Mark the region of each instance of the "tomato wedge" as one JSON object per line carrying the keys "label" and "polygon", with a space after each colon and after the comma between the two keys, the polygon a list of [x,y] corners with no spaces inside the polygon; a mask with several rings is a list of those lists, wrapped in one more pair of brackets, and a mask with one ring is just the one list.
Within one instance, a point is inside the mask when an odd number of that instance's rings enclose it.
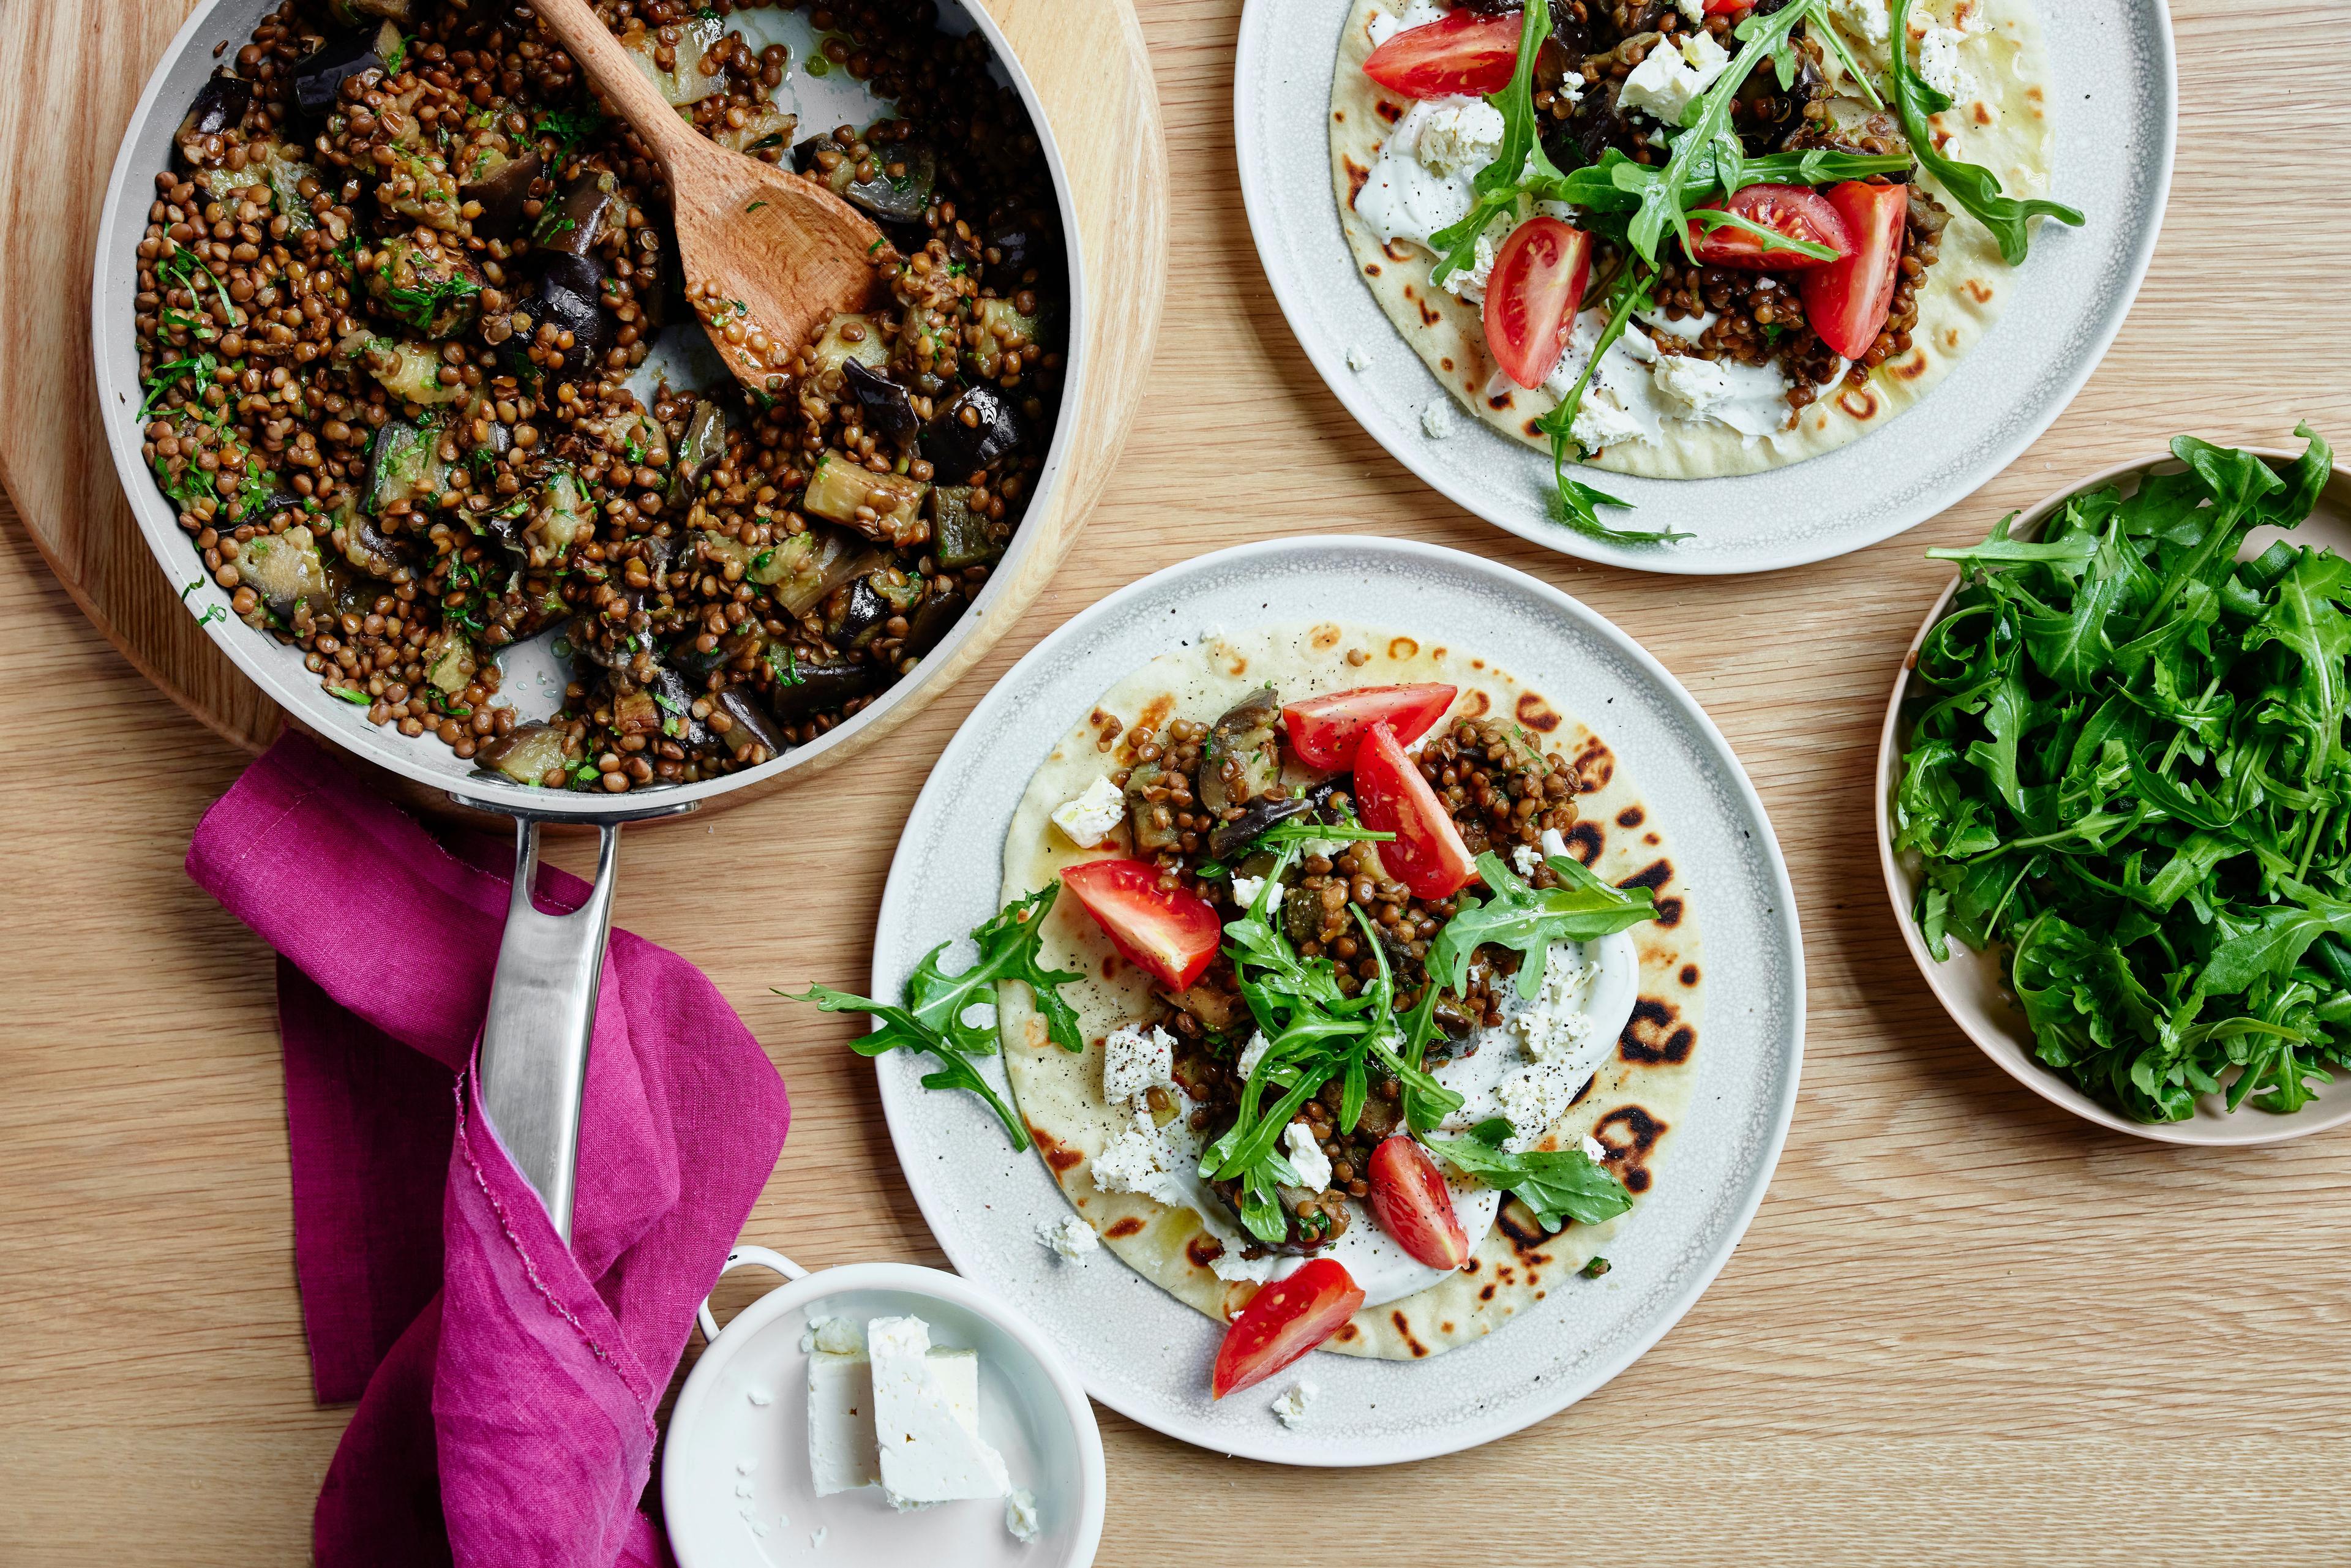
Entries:
{"label": "tomato wedge", "polygon": [[1825,196],[1844,222],[1851,246],[1843,260],[1803,272],[1801,282],[1802,298],[1810,325],[1830,348],[1847,360],[1859,360],[1875,342],[1888,317],[1901,256],[1907,207],[1907,186],[1872,182],[1846,182],[1829,188]]}
{"label": "tomato wedge", "polygon": [[1558,364],[1591,274],[1591,236],[1552,216],[1536,216],[1517,227],[1501,246],[1488,281],[1482,322],[1489,349],[1501,369],[1522,387],[1540,387]]}
{"label": "tomato wedge", "polygon": [[1431,1155],[1410,1135],[1397,1133],[1381,1143],[1371,1156],[1368,1169],[1369,1204],[1380,1227],[1416,1260],[1434,1269],[1456,1270],[1469,1259],[1469,1243],[1458,1217],[1451,1191]]}
{"label": "tomato wedge", "polygon": [[1404,745],[1425,734],[1452,705],[1458,688],[1441,683],[1362,688],[1320,695],[1285,706],[1281,712],[1292,748],[1309,766],[1328,770],[1342,770],[1353,768],[1362,737],[1373,723],[1386,723]]}
{"label": "tomato wedge", "polygon": [[1756,0],[1705,0],[1703,14],[1707,16],[1731,15],[1742,13],[1752,8]]}
{"label": "tomato wedge", "polygon": [[1359,817],[1366,827],[1398,835],[1377,845],[1384,869],[1420,899],[1432,900],[1448,896],[1476,877],[1474,864],[1446,807],[1386,724],[1374,723],[1360,744],[1353,777]]}
{"label": "tomato wedge", "polygon": [[[1844,218],[1828,198],[1807,187],[1761,183],[1740,189],[1727,200],[1702,204],[1705,209],[1725,210],[1787,237],[1831,246],[1845,256],[1854,248]],[[1691,226],[1691,242],[1700,264],[1757,269],[1788,270],[1831,266],[1830,260],[1791,251],[1767,248],[1761,237],[1746,230],[1727,226],[1702,229],[1695,222]]]}
{"label": "tomato wedge", "polygon": [[1061,880],[1105,932],[1120,953],[1174,991],[1188,988],[1207,969],[1222,938],[1220,924],[1212,906],[1187,890],[1162,888],[1157,867],[1140,861],[1115,858],[1065,867]]}
{"label": "tomato wedge", "polygon": [[1465,8],[1454,10],[1439,20],[1395,34],[1373,51],[1362,68],[1372,79],[1400,96],[1415,99],[1458,96],[1486,97],[1506,88],[1514,75],[1521,31],[1521,17],[1516,13],[1483,17]]}
{"label": "tomato wedge", "polygon": [[1339,1262],[1330,1258],[1311,1259],[1290,1275],[1265,1284],[1229,1326],[1217,1353],[1212,1377],[1212,1396],[1217,1399],[1253,1385],[1281,1371],[1336,1333],[1363,1303],[1365,1294]]}

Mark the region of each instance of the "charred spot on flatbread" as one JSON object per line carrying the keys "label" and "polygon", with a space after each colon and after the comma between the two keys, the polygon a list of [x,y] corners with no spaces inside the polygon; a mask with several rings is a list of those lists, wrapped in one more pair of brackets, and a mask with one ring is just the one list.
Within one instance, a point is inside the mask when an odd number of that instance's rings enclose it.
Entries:
{"label": "charred spot on flatbread", "polygon": [[1362,189],[1368,180],[1369,169],[1351,158],[1344,160],[1344,167],[1349,184],[1348,206],[1352,209]]}
{"label": "charred spot on flatbread", "polygon": [[1614,759],[1607,746],[1594,735],[1587,738],[1572,763],[1573,770],[1577,778],[1579,793],[1592,793],[1606,788],[1614,778]]}
{"label": "charred spot on flatbread", "polygon": [[1032,1122],[1027,1122],[1028,1130],[1036,1146],[1051,1169],[1058,1173],[1067,1173],[1085,1159],[1082,1151],[1064,1143],[1047,1131],[1039,1127]]}
{"label": "charred spot on flatbread", "polygon": [[1392,125],[1399,122],[1405,110],[1384,98],[1375,101],[1375,112]]}
{"label": "charred spot on flatbread", "polygon": [[1595,824],[1587,821],[1575,823],[1562,835],[1564,842],[1572,854],[1588,869],[1597,862],[1604,846],[1602,830]]}
{"label": "charred spot on flatbread", "polygon": [[[1538,419],[1531,418],[1524,422],[1522,428],[1531,438],[1541,435]],[[1506,395],[1504,402],[1500,406],[1508,406],[1510,401]]]}
{"label": "charred spot on flatbread", "polygon": [[1377,264],[1367,264],[1363,269],[1367,276],[1376,277],[1381,275],[1381,267]]}
{"label": "charred spot on flatbread", "polygon": [[1623,889],[1644,888],[1655,892],[1664,887],[1673,878],[1674,871],[1669,860],[1662,858],[1619,882],[1617,885]]}
{"label": "charred spot on flatbread", "polygon": [[1686,964],[1681,968],[1678,974],[1679,982],[1686,987],[1695,987],[1699,983],[1700,971],[1697,964]]}
{"label": "charred spot on flatbread", "polygon": [[1658,998],[1645,997],[1638,998],[1617,1043],[1622,1059],[1630,1063],[1641,1065],[1680,1064],[1687,1061],[1695,1043],[1695,1029],[1682,1019],[1677,1008]]}
{"label": "charred spot on flatbread", "polygon": [[1144,1228],[1144,1222],[1139,1218],[1129,1216],[1113,1222],[1103,1234],[1113,1239],[1124,1239],[1140,1233]]}
{"label": "charred spot on flatbread", "polygon": [[1391,261],[1401,263],[1412,260],[1413,251],[1409,245],[1400,240],[1391,240],[1383,245],[1383,251]]}
{"label": "charred spot on flatbread", "polygon": [[1483,689],[1473,689],[1463,701],[1461,716],[1471,719],[1482,716],[1490,710],[1490,700]]}
{"label": "charred spot on flatbread", "polygon": [[1539,694],[1525,692],[1519,695],[1514,706],[1514,711],[1519,721],[1530,728],[1547,734],[1557,728],[1562,722],[1562,717]]}
{"label": "charred spot on flatbread", "polygon": [[1206,1231],[1200,1231],[1186,1243],[1186,1255],[1195,1267],[1207,1270],[1216,1260],[1223,1256],[1225,1249],[1220,1240]]}
{"label": "charred spot on flatbread", "polygon": [[1623,828],[1631,829],[1640,827],[1646,820],[1645,814],[1642,809],[1636,805],[1626,808],[1619,812],[1616,818],[1617,825]]}
{"label": "charred spot on flatbread", "polygon": [[1835,402],[1840,410],[1857,421],[1865,421],[1875,416],[1879,410],[1879,402],[1875,390],[1865,386],[1858,387],[1847,386],[1838,395]]}
{"label": "charred spot on flatbread", "polygon": [[1392,660],[1399,661],[1411,658],[1419,652],[1418,642],[1408,636],[1391,637],[1386,646],[1386,654]]}
{"label": "charred spot on flatbread", "polygon": [[1390,1313],[1393,1325],[1415,1358],[1424,1358],[1429,1354],[1427,1348],[1413,1333],[1409,1316],[1400,1307]]}
{"label": "charred spot on flatbread", "polygon": [[1592,1134],[1605,1150],[1604,1162],[1630,1193],[1641,1193],[1652,1184],[1646,1164],[1667,1127],[1638,1104],[1629,1104],[1612,1111],[1596,1124]]}

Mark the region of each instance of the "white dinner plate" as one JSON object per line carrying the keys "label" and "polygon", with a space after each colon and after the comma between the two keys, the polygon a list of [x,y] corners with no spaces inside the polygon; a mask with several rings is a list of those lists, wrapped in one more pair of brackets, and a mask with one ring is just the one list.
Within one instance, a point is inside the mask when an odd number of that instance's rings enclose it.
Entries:
{"label": "white dinner plate", "polygon": [[[1792,1112],[1802,1050],[1803,992],[1801,939],[1788,873],[1762,806],[1721,735],[1676,679],[1620,630],[1578,601],[1523,573],[1458,552],[1401,540],[1310,536],[1228,549],[1159,572],[1101,601],[1042,641],[982,700],[945,750],[907,819],[886,887],[874,941],[872,995],[894,998],[923,955],[997,912],[1007,829],[1035,768],[1102,692],[1134,669],[1207,631],[1328,619],[1428,632],[1506,657],[1512,674],[1600,733],[1639,782],[1646,806],[1671,828],[1702,931],[1710,988],[1697,1088],[1661,1176],[1607,1248],[1613,1270],[1599,1281],[1574,1280],[1490,1335],[1425,1363],[1382,1362],[1318,1352],[1286,1375],[1217,1403],[1207,1393],[1220,1328],[1104,1252],[1066,1264],[1038,1241],[1039,1223],[1073,1212],[1037,1154],[1014,1152],[999,1123],[974,1095],[923,1090],[925,1061],[900,1051],[877,1060],[882,1098],[897,1155],[923,1215],[953,1263],[1050,1336],[1094,1398],[1158,1431],[1215,1451],[1282,1462],[1332,1466],[1390,1463],[1468,1448],[1549,1416],[1598,1387],[1640,1355],[1693,1303],[1729,1255],[1762,1197]],[[1311,1376],[1321,1394],[1300,1429],[1280,1427],[1268,1402],[1298,1375]],[[981,1068],[1008,1097],[1000,1060]]]}
{"label": "white dinner plate", "polygon": [[[1316,369],[1353,418],[1398,461],[1450,500],[1498,527],[1562,553],[1643,570],[1717,575],[1781,569],[1844,554],[1906,530],[1968,496],[2018,456],[2063,412],[2115,338],[2151,257],[2170,182],[2176,124],[2175,67],[2168,7],[2144,0],[2042,0],[2039,11],[2051,60],[2052,192],[2086,214],[2079,230],[2041,221],[2006,309],[1989,334],[1914,408],[1849,446],[1761,475],[1669,481],[1594,472],[1590,482],[1637,508],[1602,515],[1615,527],[1695,534],[1672,545],[1617,545],[1584,537],[1549,520],[1543,504],[1553,485],[1549,457],[1459,413],[1441,441],[1422,433],[1421,411],[1450,398],[1362,285],[1332,196],[1327,134],[1332,78],[1349,0],[1249,0],[1239,26],[1233,106],[1239,180],[1257,248],[1282,311]],[[1370,368],[1350,370],[1349,350],[1368,349]]]}

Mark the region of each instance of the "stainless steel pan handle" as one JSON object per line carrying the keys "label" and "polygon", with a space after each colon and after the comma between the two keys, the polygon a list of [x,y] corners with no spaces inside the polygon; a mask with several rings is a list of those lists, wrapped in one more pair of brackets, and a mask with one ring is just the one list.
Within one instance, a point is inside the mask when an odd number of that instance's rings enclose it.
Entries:
{"label": "stainless steel pan handle", "polygon": [[581,1103],[617,875],[618,823],[602,823],[596,876],[586,903],[570,914],[551,915],[538,908],[531,895],[539,857],[539,821],[517,818],[517,868],[480,1049],[480,1087],[484,1110],[500,1144],[541,1197],[558,1236],[569,1242]]}

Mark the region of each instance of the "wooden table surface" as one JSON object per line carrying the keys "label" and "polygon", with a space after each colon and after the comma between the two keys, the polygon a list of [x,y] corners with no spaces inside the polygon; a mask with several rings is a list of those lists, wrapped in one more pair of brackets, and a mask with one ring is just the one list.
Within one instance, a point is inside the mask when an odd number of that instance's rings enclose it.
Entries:
{"label": "wooden table surface", "polygon": [[[1412,536],[1504,559],[1583,598],[1642,640],[1709,708],[1754,777],[1787,849],[1806,930],[1812,1008],[1800,1107],[1768,1201],[1716,1285],[1651,1354],[1580,1406],[1483,1449],[1395,1471],[1300,1473],[1191,1450],[1103,1412],[1112,1491],[1102,1563],[2297,1563],[2351,1560],[2343,1466],[2351,1417],[2351,1136],[2223,1153],[2160,1147],[2072,1121],[2002,1077],[1939,1013],[1904,955],[1870,852],[1869,756],[1893,664],[1944,573],[1919,552],[1978,537],[1999,513],[2178,433],[2275,443],[2303,416],[2351,441],[2351,317],[2335,257],[2347,227],[2331,187],[2351,158],[2351,86],[2318,43],[2351,27],[2345,0],[2175,4],[2182,107],[2178,172],[2156,262],[2119,340],[2072,408],[2005,476],[1913,533],[1839,560],[1769,577],[1705,581],[1591,570],[1504,537],[1428,493],[1351,424],[1294,344],[1257,266],[1233,178],[1228,71],[1239,0],[1143,0],[1172,142],[1176,264],[1152,388],[1104,507],[1030,619],[928,712],[849,768],[717,819],[632,832],[615,919],[702,964],[766,1043],[794,1092],[795,1126],[747,1235],[812,1264],[942,1258],[902,1185],[849,1019],[820,1018],[768,992],[811,977],[858,985],[895,828],[950,729],[1008,664],[1049,629],[1120,584],[1206,549],[1286,531],[1344,529]],[[0,555],[0,731],[24,737],[7,752],[6,1020],[0,1040],[0,1563],[273,1564],[304,1560],[311,1502],[348,1412],[311,1404],[295,1285],[269,954],[181,873],[191,826],[245,760],[143,684],[52,582],[10,516]],[[714,927],[713,893],[789,889],[801,900],[727,898]]]}

